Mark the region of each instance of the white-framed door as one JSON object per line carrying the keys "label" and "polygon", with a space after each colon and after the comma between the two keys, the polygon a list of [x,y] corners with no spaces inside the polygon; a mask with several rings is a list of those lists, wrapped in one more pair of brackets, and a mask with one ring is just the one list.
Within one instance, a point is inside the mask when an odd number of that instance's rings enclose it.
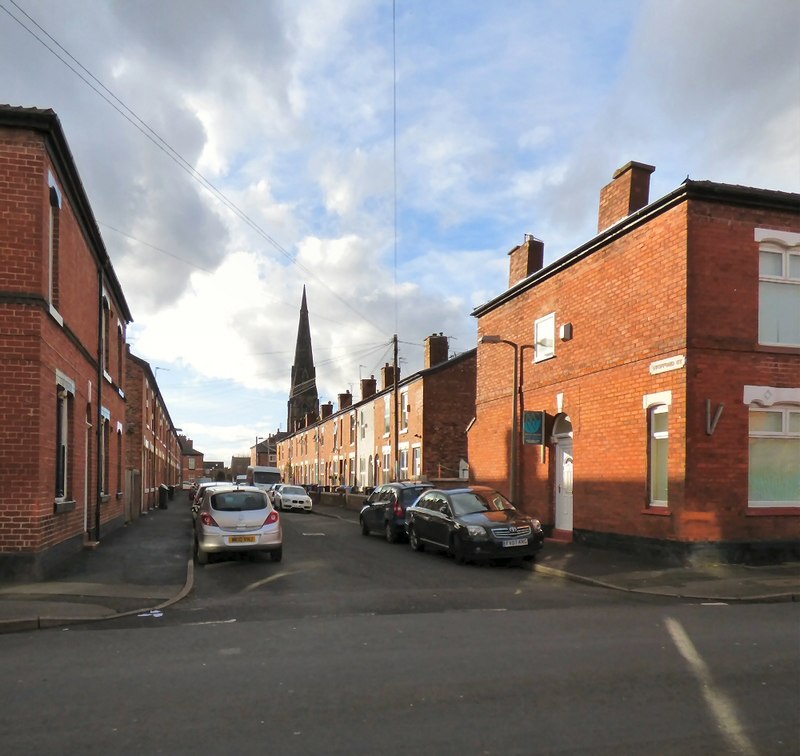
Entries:
{"label": "white-framed door", "polygon": [[569,417],[563,415],[556,420],[553,431],[553,438],[555,453],[555,521],[554,526],[556,530],[569,532],[573,531],[573,467],[574,469],[572,426]]}

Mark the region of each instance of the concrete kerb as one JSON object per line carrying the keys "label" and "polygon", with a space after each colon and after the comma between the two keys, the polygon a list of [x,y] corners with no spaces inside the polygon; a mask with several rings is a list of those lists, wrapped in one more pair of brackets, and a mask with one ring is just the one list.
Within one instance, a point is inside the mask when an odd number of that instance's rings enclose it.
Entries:
{"label": "concrete kerb", "polygon": [[187,596],[193,588],[194,576],[194,565],[193,558],[189,558],[187,562],[187,569],[185,582],[181,590],[172,597],[155,606],[145,607],[124,612],[113,613],[94,617],[76,617],[42,616],[10,620],[0,620],[0,634],[61,627],[106,621],[164,609],[178,602]]}
{"label": "concrete kerb", "polygon": [[690,600],[713,601],[728,603],[773,603],[800,602],[800,594],[791,593],[766,594],[750,596],[719,596],[711,597],[707,595],[650,589],[632,588],[580,575],[556,568],[549,567],[534,563],[533,570],[538,573],[551,577],[558,577],[582,584],[635,594],[651,596],[660,596]]}

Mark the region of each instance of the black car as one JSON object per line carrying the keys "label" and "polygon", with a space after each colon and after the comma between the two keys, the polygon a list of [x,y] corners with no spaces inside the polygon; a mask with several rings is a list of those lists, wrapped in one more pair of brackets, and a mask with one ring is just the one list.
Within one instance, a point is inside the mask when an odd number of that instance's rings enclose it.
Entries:
{"label": "black car", "polygon": [[422,551],[427,546],[445,550],[457,561],[499,559],[524,559],[531,562],[542,547],[544,538],[540,522],[516,510],[506,498],[491,488],[472,487],[451,490],[429,489],[406,511],[406,529],[412,549]]}
{"label": "black car", "polygon": [[405,537],[405,515],[407,509],[422,493],[431,488],[431,484],[418,482],[394,482],[378,486],[370,494],[361,509],[359,519],[362,533],[367,536],[372,532],[382,532],[388,542],[393,543]]}

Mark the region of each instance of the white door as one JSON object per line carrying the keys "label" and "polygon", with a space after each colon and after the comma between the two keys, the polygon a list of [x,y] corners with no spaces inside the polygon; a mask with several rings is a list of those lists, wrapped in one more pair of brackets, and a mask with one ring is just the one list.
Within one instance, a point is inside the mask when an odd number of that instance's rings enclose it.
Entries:
{"label": "white door", "polygon": [[558,441],[557,447],[555,514],[555,529],[565,531],[572,531],[573,527],[573,464],[572,439],[563,438]]}

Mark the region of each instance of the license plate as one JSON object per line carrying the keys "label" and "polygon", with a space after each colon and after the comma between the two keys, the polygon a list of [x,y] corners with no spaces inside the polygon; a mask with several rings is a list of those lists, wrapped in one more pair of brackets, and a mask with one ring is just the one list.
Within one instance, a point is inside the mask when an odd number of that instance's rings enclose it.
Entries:
{"label": "license plate", "polygon": [[256,543],[256,536],[231,536],[227,539],[229,544],[250,543]]}
{"label": "license plate", "polygon": [[524,546],[528,544],[528,538],[519,538],[507,540],[503,542],[503,547],[511,547]]}

